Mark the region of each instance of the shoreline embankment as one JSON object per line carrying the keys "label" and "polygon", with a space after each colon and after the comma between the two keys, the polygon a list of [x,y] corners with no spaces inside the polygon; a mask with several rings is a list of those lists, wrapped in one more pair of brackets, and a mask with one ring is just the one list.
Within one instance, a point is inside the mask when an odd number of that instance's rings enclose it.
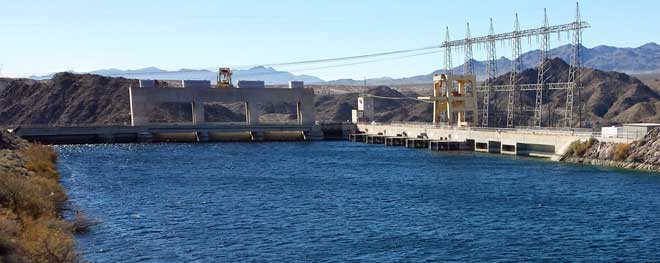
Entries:
{"label": "shoreline embankment", "polygon": [[644,137],[630,143],[601,142],[596,139],[582,140],[573,142],[560,160],[563,162],[594,165],[656,172],[660,172],[660,127],[648,132]]}
{"label": "shoreline embankment", "polygon": [[19,262],[80,262],[80,258],[76,251],[74,235],[76,231],[76,224],[64,220],[63,215],[67,200],[67,195],[60,183],[59,173],[56,166],[57,156],[52,147],[30,143],[5,131],[0,131],[0,262],[6,263]]}

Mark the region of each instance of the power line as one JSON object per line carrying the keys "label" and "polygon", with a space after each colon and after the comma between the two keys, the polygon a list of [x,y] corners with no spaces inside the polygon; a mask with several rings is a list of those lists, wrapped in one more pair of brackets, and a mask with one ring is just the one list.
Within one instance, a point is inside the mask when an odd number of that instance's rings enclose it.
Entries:
{"label": "power line", "polygon": [[[434,102],[423,100],[421,100],[414,97],[388,97],[375,95],[367,94],[362,94],[362,96],[370,97],[375,98],[391,100],[413,100],[427,103],[431,104]],[[327,88],[327,90],[333,91],[344,94],[352,94],[357,92],[352,92],[348,91],[338,90],[330,88]]]}
{"label": "power line", "polygon": [[[321,63],[334,62],[348,60],[362,59],[366,58],[392,55],[422,51],[436,49],[440,49],[442,45],[433,45],[435,46],[430,46],[411,49],[402,50],[385,52],[377,53],[362,55],[322,59],[301,61],[291,62],[275,63],[254,65],[250,66],[243,66],[244,67],[265,66],[274,67],[278,66],[278,67],[295,65],[308,64],[314,64]],[[242,68],[242,66],[237,66],[236,68]]]}
{"label": "power line", "polygon": [[431,52],[427,52],[412,54],[410,55],[400,56],[389,58],[376,59],[372,60],[358,62],[341,64],[324,66],[309,68],[295,69],[289,70],[292,72],[310,71],[313,70],[323,69],[339,67],[358,65],[371,63],[390,60],[394,60],[406,58],[419,56],[437,53],[443,52],[441,51],[429,51]]}
{"label": "power line", "polygon": [[[383,61],[431,54],[440,52],[441,46],[438,45],[417,48],[361,55],[333,58],[288,62],[264,64],[247,65],[239,66],[230,66],[231,68],[238,69],[247,69],[260,66],[267,67],[284,67],[309,64],[311,65],[345,61],[358,60],[377,57],[385,57],[400,54],[404,54],[422,51],[427,51],[427,52],[418,53],[401,56],[386,58],[376,59],[365,61],[332,65],[314,67],[310,68],[294,69],[289,71],[305,71],[356,65],[378,62]],[[183,69],[176,71],[156,71],[134,72],[123,72],[102,74],[91,72],[84,72],[91,74],[97,74],[105,76],[128,76],[154,74],[169,74],[190,73],[208,71],[212,71],[207,69]],[[286,72],[268,72],[270,73],[256,74],[249,74],[246,76],[253,75],[260,75],[281,74]],[[22,75],[48,75],[41,73],[22,73]],[[427,50],[439,49],[435,51],[429,51]]]}

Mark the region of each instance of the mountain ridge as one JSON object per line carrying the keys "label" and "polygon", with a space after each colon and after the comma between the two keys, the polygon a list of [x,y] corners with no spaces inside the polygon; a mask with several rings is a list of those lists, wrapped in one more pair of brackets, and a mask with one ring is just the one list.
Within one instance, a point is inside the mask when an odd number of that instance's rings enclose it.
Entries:
{"label": "mountain ridge", "polygon": [[[189,80],[208,80],[215,84],[217,77],[217,72],[201,69],[203,70],[188,69],[184,68],[172,71],[165,70],[155,67],[145,67],[147,68],[123,70],[113,68],[96,70],[88,72],[69,72],[79,74],[92,74],[109,77],[121,77],[135,79],[151,79],[174,80],[184,79]],[[240,80],[264,80],[267,85],[282,84],[287,83],[292,80],[299,80],[307,83],[324,82],[324,80],[314,76],[306,75],[295,75],[289,72],[283,71],[279,71],[271,67],[258,66],[247,69],[241,69],[233,70],[233,79],[234,83]],[[52,79],[56,73],[42,76],[30,76],[29,79],[40,80]]]}
{"label": "mountain ridge", "polygon": [[[639,74],[660,73],[660,45],[654,42],[651,42],[637,47],[617,47],[604,45],[600,45],[592,48],[581,46],[583,54],[583,66],[589,68],[607,71],[614,71],[629,74]],[[389,82],[381,81],[382,78],[367,79],[368,85],[395,85],[432,83],[432,77],[436,74],[444,73],[444,70],[436,70],[431,73],[396,79]],[[535,67],[539,61],[539,50],[531,50],[521,55],[522,58],[523,70]],[[551,58],[558,57],[567,62],[571,60],[571,45],[567,44],[550,50]],[[510,71],[512,62],[509,58],[502,56],[497,60],[498,76],[503,73]],[[486,61],[472,60],[474,71],[479,79],[485,79],[486,65]],[[342,79],[327,82],[324,84],[341,85],[362,85],[365,80]],[[463,64],[453,67],[452,71],[459,74],[463,72]]]}
{"label": "mountain ridge", "polygon": [[[660,45],[654,42],[650,42],[638,47],[617,47],[605,45],[601,45],[591,48],[581,46],[583,54],[583,66],[600,70],[621,72],[628,74],[639,74],[660,73]],[[311,75],[296,75],[286,71],[279,71],[271,67],[258,66],[243,70],[241,69],[234,70],[234,81],[243,80],[264,80],[268,85],[285,84],[292,80],[302,80],[308,84],[327,85],[341,85],[360,86],[364,84],[364,80],[346,79],[340,79],[327,81]],[[160,69],[156,67],[145,67],[147,68],[123,70],[114,68],[96,70],[82,73],[86,73],[112,77],[123,77],[137,79],[198,79],[209,80],[214,83],[216,79],[216,72],[209,70],[182,69],[171,71]],[[433,75],[443,73],[443,70],[436,70],[431,73],[400,78],[393,78],[386,76],[367,79],[367,84],[373,86],[382,85],[431,84]],[[539,50],[531,50],[522,55],[523,70],[535,67],[538,63],[539,57]],[[571,61],[571,44],[555,47],[550,52],[552,58],[558,57],[565,61]],[[497,66],[499,74],[510,71],[512,61],[508,57],[501,56],[497,61]],[[486,61],[473,60],[473,69],[479,79],[485,79]],[[38,80],[49,79],[55,74],[51,74],[43,76],[31,76],[30,78]],[[453,67],[453,73],[463,73],[463,64]]]}

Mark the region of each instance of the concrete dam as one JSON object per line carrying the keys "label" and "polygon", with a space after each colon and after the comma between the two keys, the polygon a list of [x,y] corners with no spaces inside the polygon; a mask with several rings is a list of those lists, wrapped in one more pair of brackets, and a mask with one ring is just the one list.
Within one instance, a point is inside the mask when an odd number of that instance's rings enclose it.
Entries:
{"label": "concrete dam", "polygon": [[[303,85],[292,85],[288,88],[266,88],[262,86],[255,88],[215,88],[208,82],[182,82],[182,87],[159,87],[153,82],[141,81],[140,87],[129,87],[131,126],[76,126],[60,127],[38,126],[19,126],[12,129],[14,133],[28,140],[51,144],[184,142],[310,140],[349,139],[353,141],[390,146],[404,146],[410,148],[426,148],[439,151],[460,150],[551,158],[559,158],[572,142],[601,136],[586,129],[520,128],[497,128],[475,127],[476,119],[466,120],[466,112],[474,116],[477,111],[473,93],[469,93],[465,87],[475,81],[473,77],[467,78],[459,76],[453,78],[459,82],[456,91],[441,88],[453,79],[444,77],[436,78],[434,97],[427,98],[434,102],[434,123],[377,123],[372,121],[375,109],[372,97],[358,97],[358,109],[353,111],[353,123],[320,123],[315,120],[314,90]],[[205,121],[203,104],[212,102],[244,103],[245,107],[245,122],[220,123]],[[157,103],[189,103],[193,118],[191,123],[155,123],[150,121],[148,115]],[[256,105],[263,103],[296,103],[296,123],[282,124],[259,123],[259,117],[262,113]],[[615,138],[598,138],[603,141],[627,142],[631,139]],[[442,114],[455,117],[447,122],[441,122]]]}
{"label": "concrete dam", "polygon": [[[49,126],[21,125],[14,127],[7,127],[14,133],[28,140],[51,144],[110,143],[139,143],[176,141],[191,142],[237,141],[292,140],[342,139],[355,132],[356,126],[349,123],[317,123],[315,119],[314,90],[310,88],[305,88],[303,82],[291,82],[289,88],[265,88],[264,83],[258,81],[238,82],[238,87],[228,84],[224,86],[212,86],[210,81],[167,81],[141,80],[139,87],[128,87],[131,125],[99,125]],[[241,122],[214,122],[205,120],[204,105],[208,103],[236,103],[243,104],[245,119]],[[193,121],[182,123],[164,123],[151,120],[149,116],[155,109],[156,105],[165,103],[190,104],[189,110]],[[259,118],[263,113],[257,105],[284,103],[296,105],[295,123],[260,123]],[[159,83],[170,83],[161,87]]]}

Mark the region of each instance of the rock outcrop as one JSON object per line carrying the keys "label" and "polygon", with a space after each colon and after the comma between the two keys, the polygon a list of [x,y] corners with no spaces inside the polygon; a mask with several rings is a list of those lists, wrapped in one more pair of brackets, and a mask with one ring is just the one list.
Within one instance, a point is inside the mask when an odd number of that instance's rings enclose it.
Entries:
{"label": "rock outcrop", "polygon": [[26,149],[29,145],[26,141],[15,136],[4,130],[0,130],[0,174],[15,174],[24,176],[28,175],[28,172],[25,168],[25,163],[23,159],[18,152],[18,150]]}
{"label": "rock outcrop", "polygon": [[650,131],[645,137],[629,144],[623,143],[616,143],[600,142],[594,139],[584,142],[574,142],[563,157],[561,161],[576,163],[581,163],[595,165],[634,169],[653,171],[660,172],[660,128]]}

